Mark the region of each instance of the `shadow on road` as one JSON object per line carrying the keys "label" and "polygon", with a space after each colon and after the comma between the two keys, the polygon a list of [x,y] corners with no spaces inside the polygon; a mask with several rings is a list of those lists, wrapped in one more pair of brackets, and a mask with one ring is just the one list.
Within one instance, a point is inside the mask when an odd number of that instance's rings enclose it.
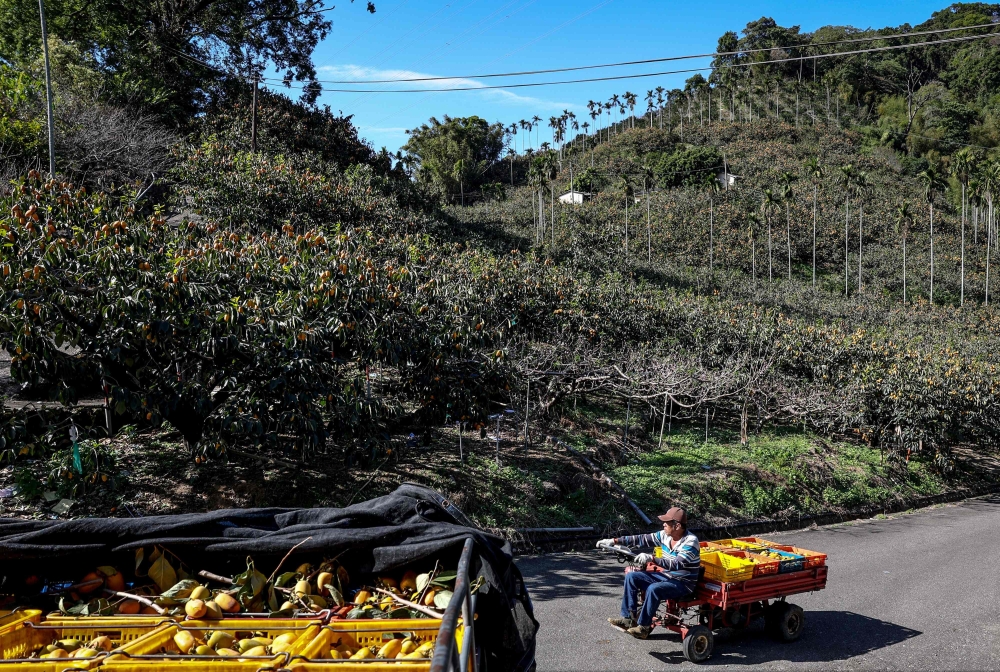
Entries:
{"label": "shadow on road", "polygon": [[575,598],[600,595],[606,596],[617,591],[619,595],[624,582],[624,565],[615,561],[611,555],[594,551],[584,554],[567,553],[556,556],[538,556],[531,558],[518,558],[517,564],[527,579],[531,596],[534,601],[549,601],[564,598]]}
{"label": "shadow on road", "polygon": [[[704,664],[753,665],[777,661],[786,661],[794,663],[843,661],[903,642],[923,634],[918,631],[891,623],[851,612],[835,611],[806,611],[806,628],[799,640],[792,643],[779,642],[769,638],[758,627],[727,637],[717,637],[714,655]],[[651,656],[664,663],[679,663],[684,660],[680,651],[650,652]]]}

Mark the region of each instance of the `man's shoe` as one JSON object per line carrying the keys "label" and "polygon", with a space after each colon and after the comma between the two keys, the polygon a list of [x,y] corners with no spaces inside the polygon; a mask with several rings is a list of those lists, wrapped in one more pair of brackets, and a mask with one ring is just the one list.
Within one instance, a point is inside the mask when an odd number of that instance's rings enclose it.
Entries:
{"label": "man's shoe", "polygon": [[646,639],[652,631],[652,626],[647,626],[637,625],[627,629],[627,633],[638,639]]}
{"label": "man's shoe", "polygon": [[608,619],[608,622],[616,627],[627,631],[636,625],[635,619],[620,617],[613,617]]}

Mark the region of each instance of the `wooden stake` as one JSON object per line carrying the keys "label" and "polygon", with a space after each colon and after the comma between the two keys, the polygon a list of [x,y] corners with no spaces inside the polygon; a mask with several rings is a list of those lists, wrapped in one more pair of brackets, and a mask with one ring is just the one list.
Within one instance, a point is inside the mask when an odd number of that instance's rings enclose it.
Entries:
{"label": "wooden stake", "polygon": [[664,428],[666,422],[667,414],[667,405],[669,394],[664,394],[664,407],[661,422],[660,434],[659,439],[658,448],[662,448]]}

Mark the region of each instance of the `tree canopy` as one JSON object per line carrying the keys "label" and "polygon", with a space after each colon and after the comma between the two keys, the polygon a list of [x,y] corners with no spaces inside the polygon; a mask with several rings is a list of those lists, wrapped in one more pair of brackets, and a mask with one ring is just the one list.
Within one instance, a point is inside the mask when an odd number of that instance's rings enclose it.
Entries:
{"label": "tree canopy", "polygon": [[427,184],[444,194],[457,194],[461,189],[468,190],[479,185],[491,167],[500,160],[505,138],[505,126],[499,122],[491,124],[477,116],[452,118],[446,115],[443,122],[433,118],[418,128],[407,131],[409,139],[403,148],[405,153],[404,162],[411,167],[417,180]]}
{"label": "tree canopy", "polygon": [[[124,3],[111,0],[51,0],[45,3],[49,34],[70,42],[93,57],[104,77],[106,90],[112,98],[154,109],[180,126],[187,122],[211,100],[219,85],[233,73],[248,77],[270,68],[282,71],[285,82],[307,82],[302,94],[305,102],[314,102],[320,91],[311,54],[319,42],[327,36],[332,23],[322,0],[153,0],[137,3]],[[42,49],[36,0],[0,0],[0,60],[19,65],[34,61]],[[369,2],[367,11],[374,12],[376,7]]]}

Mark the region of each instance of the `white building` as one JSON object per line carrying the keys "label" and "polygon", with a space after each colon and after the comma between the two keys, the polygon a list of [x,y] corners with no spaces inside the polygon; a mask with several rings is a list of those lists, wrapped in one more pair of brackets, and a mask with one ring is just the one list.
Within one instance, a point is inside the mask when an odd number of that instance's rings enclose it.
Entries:
{"label": "white building", "polygon": [[721,170],[717,175],[717,179],[723,188],[735,188],[738,179],[741,179],[740,176],[730,173]]}
{"label": "white building", "polygon": [[589,193],[573,190],[564,193],[557,198],[561,203],[574,204],[581,204],[590,199],[592,195]]}

